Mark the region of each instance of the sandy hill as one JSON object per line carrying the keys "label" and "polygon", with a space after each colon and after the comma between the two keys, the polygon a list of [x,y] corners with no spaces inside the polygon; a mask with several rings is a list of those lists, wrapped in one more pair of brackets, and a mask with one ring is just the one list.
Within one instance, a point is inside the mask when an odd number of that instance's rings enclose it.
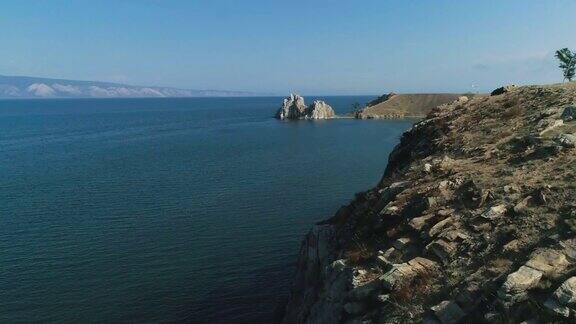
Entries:
{"label": "sandy hill", "polygon": [[463,99],[433,109],[426,118],[404,133],[391,155],[383,178],[375,188],[359,194],[331,218],[314,226],[301,245],[297,271],[284,317],[284,323],[518,323],[576,323],[576,120],[576,83],[559,85],[507,88],[495,95]]}
{"label": "sandy hill", "polygon": [[390,93],[382,96],[367,104],[367,106],[358,113],[356,117],[361,118],[397,118],[420,117],[424,117],[435,107],[452,102],[463,94],[438,93],[432,94],[398,94]]}

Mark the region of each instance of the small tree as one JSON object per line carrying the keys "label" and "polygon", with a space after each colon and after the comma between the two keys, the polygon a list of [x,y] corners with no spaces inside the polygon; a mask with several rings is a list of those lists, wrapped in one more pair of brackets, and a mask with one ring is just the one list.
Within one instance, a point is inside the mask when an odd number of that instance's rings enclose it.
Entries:
{"label": "small tree", "polygon": [[562,48],[564,49],[557,50],[555,54],[556,58],[560,61],[559,67],[563,70],[564,82],[567,78],[567,80],[571,82],[575,75],[576,65],[576,54],[572,52],[567,48]]}

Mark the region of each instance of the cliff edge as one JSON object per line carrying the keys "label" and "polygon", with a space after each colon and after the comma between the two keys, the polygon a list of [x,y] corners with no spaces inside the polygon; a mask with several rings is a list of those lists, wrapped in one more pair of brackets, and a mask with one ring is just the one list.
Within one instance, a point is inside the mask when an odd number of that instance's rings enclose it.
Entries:
{"label": "cliff edge", "polygon": [[306,236],[300,248],[297,270],[283,319],[283,323],[409,323],[425,321],[429,323],[516,323],[532,320],[539,322],[574,322],[576,318],[576,114],[576,84],[544,86],[509,87],[491,96],[465,98],[434,108],[425,119],[406,131],[390,156],[384,176],[375,188],[359,194],[331,218],[316,225]]}
{"label": "cliff edge", "polygon": [[424,117],[434,108],[440,105],[449,103],[457,99],[462,94],[444,94],[440,93],[430,94],[402,94],[390,93],[379,97],[367,104],[366,107],[356,113],[356,118],[364,119],[381,118],[387,119],[404,118],[420,118]]}

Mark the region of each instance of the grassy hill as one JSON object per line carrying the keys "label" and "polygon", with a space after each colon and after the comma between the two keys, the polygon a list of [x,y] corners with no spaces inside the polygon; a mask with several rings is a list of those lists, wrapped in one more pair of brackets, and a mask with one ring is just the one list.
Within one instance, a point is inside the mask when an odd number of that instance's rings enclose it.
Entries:
{"label": "grassy hill", "polygon": [[433,108],[443,104],[451,103],[463,94],[442,93],[422,94],[392,94],[384,95],[367,104],[367,106],[358,113],[356,117],[365,119],[368,118],[396,118],[423,117],[427,115]]}

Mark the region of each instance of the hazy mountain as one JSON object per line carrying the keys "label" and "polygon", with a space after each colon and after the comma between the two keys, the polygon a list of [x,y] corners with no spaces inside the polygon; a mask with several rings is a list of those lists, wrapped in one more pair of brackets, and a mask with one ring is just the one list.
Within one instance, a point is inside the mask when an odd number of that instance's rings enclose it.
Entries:
{"label": "hazy mountain", "polygon": [[0,75],[0,97],[5,98],[42,98],[65,97],[177,97],[188,97],[241,96],[255,96],[260,94],[250,92],[236,91],[206,90],[197,90],[150,86],[135,86],[116,83],[92,81],[83,81],[17,76],[4,76]]}

